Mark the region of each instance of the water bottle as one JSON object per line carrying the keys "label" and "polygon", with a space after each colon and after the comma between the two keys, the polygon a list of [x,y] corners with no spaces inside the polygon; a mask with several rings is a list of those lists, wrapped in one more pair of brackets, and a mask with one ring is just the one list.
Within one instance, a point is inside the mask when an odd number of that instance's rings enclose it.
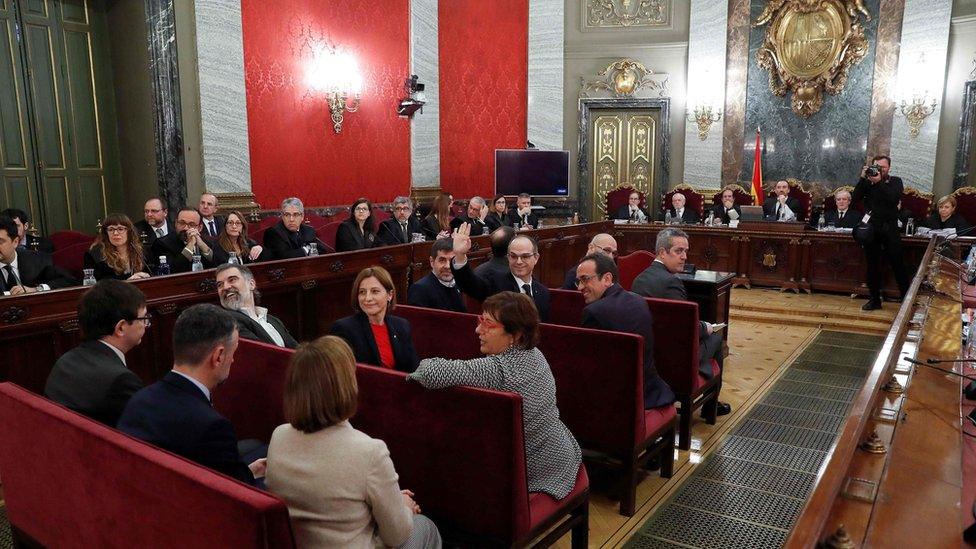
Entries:
{"label": "water bottle", "polygon": [[825,221],[824,217],[826,217],[822,214],[821,214],[818,220],[817,229],[819,231],[824,231],[825,229]]}
{"label": "water bottle", "polygon": [[200,254],[193,254],[192,258],[192,262],[191,271],[196,272],[203,271],[204,269],[201,260]]}
{"label": "water bottle", "polygon": [[906,226],[906,235],[909,236],[914,236],[915,232],[915,228],[914,219],[910,217],[907,221]]}
{"label": "water bottle", "polygon": [[580,221],[578,211],[574,211],[574,213],[572,217],[572,224],[579,224]]}
{"label": "water bottle", "polygon": [[543,219],[540,217],[537,222],[537,226],[536,229],[542,229],[543,227]]}
{"label": "water bottle", "polygon": [[707,218],[706,223],[706,225],[710,226],[714,225],[714,212],[710,211]]}
{"label": "water bottle", "polygon": [[664,222],[666,225],[670,225],[672,222],[672,218],[670,210],[666,210]]}
{"label": "water bottle", "polygon": [[86,268],[82,270],[84,274],[83,283],[84,286],[93,286],[96,284],[96,280],[94,276],[94,269]]}
{"label": "water bottle", "polygon": [[171,274],[170,264],[169,266],[166,256],[159,256],[159,263],[157,269],[157,275],[167,275]]}
{"label": "water bottle", "polygon": [[231,252],[228,260],[228,264],[240,265],[241,261],[236,252]]}

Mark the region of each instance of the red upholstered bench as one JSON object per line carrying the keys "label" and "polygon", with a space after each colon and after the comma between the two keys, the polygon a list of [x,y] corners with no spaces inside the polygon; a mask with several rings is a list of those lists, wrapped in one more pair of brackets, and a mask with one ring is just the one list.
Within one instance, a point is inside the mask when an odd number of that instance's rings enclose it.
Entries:
{"label": "red upholstered bench", "polygon": [[[643,410],[643,338],[630,334],[542,324],[539,348],[547,358],[556,384],[558,406],[561,418],[593,461],[614,465],[622,470],[620,513],[626,516],[634,515],[639,469],[652,457],[662,456],[661,477],[670,477],[673,471],[673,451],[677,419],[674,406],[647,411]],[[395,313],[410,321],[416,350],[421,358],[436,356],[465,359],[480,356],[478,341],[474,334],[477,316],[409,306],[398,306]],[[445,333],[452,334],[450,345],[445,345]]]}
{"label": "red upholstered bench", "polygon": [[0,386],[0,421],[4,426],[0,458],[7,515],[16,537],[23,545],[53,547],[295,547],[286,505],[278,498],[121,433],[71,411],[9,382]]}
{"label": "red upholstered bench", "polygon": [[[699,356],[698,334],[700,327],[698,320],[698,305],[692,302],[645,298],[653,317],[655,346],[654,351],[655,366],[660,376],[669,384],[681,403],[679,435],[679,448],[686,450],[690,448],[691,425],[694,409],[703,408],[707,424],[714,424],[718,394],[721,383],[719,365],[713,361],[713,373],[718,372],[711,380],[700,375],[698,366]],[[585,305],[581,293],[574,291],[550,289],[550,321],[561,325],[580,326]]]}
{"label": "red upholstered bench", "polygon": [[627,290],[631,289],[633,282],[637,276],[651,265],[655,258],[655,254],[649,251],[643,250],[638,250],[627,255],[617,258],[617,263],[619,271],[619,281],[622,287]]}
{"label": "red upholstered bench", "polygon": [[[360,398],[359,409],[350,422],[358,429],[387,443],[402,486],[413,490],[426,515],[435,520],[447,540],[457,540],[464,546],[480,545],[525,546],[555,525],[555,529],[540,542],[548,545],[572,529],[573,548],[587,545],[589,481],[582,467],[573,493],[558,502],[543,494],[529,494],[527,488],[521,396],[513,394],[466,387],[432,391],[404,379],[406,374],[359,364],[357,371]],[[282,391],[284,374],[291,351],[242,339],[229,379],[215,392],[214,406],[233,422],[240,437],[268,439],[274,427],[282,422]]]}

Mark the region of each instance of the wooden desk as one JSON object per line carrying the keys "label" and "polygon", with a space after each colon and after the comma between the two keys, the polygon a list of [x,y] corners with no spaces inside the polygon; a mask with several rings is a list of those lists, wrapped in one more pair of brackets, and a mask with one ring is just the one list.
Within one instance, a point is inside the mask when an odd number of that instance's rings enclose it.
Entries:
{"label": "wooden desk", "polygon": [[[699,269],[693,275],[681,273],[677,275],[683,282],[687,291],[689,299],[699,304],[699,313],[700,319],[710,323],[729,323],[730,293],[735,274],[727,272],[703,270]],[[723,340],[728,341],[728,329],[722,330]]]}

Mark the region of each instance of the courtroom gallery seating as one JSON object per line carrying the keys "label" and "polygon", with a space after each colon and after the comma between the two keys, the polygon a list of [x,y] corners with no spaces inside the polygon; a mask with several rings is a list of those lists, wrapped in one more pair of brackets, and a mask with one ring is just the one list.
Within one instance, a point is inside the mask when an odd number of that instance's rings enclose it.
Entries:
{"label": "courtroom gallery seating", "polygon": [[633,283],[637,276],[651,265],[655,258],[655,254],[645,250],[638,250],[627,255],[618,257],[617,262],[619,273],[618,281],[623,288],[629,291]]}
{"label": "courtroom gallery seating", "polygon": [[[0,421],[4,426],[4,442],[0,447],[0,468],[3,472],[3,489],[7,517],[23,546],[66,547],[229,547],[242,548],[295,547],[286,504],[279,498],[121,433],[7,382],[0,386]],[[188,509],[206,510],[188,517]]]}
{"label": "courtroom gallery seating", "polygon": [[73,244],[85,243],[90,245],[95,240],[94,236],[82,232],[66,230],[67,231],[57,231],[50,234],[49,237],[55,250],[61,249]]}
{"label": "courtroom gallery seating", "polygon": [[[527,487],[521,395],[468,387],[456,387],[433,391],[406,380],[405,373],[357,364],[357,379],[360,400],[357,412],[350,421],[359,430],[386,443],[403,488],[412,490],[427,516],[435,520],[444,538],[458,540],[462,546],[491,545],[524,545],[552,527],[558,527],[546,538],[550,543],[572,529],[572,547],[585,548],[587,543],[589,480],[581,466],[575,489],[564,499],[557,501],[545,494],[528,493]],[[284,422],[282,406],[285,371],[292,351],[242,339],[230,378],[215,393],[214,406],[234,424],[238,437],[267,440],[276,426]]]}
{"label": "courtroom gallery seating", "polygon": [[79,242],[62,247],[56,247],[51,257],[54,265],[63,269],[69,273],[78,280],[82,280],[83,276],[84,260],[85,253],[91,246],[91,242]]}

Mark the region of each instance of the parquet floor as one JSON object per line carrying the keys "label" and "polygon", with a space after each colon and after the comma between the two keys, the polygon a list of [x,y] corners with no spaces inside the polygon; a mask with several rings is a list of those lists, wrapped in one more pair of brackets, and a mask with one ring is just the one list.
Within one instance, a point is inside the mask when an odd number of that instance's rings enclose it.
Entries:
{"label": "parquet floor", "polygon": [[[631,519],[618,514],[618,503],[601,492],[591,493],[589,547],[618,547],[633,535],[650,515],[656,505],[669,495],[693,470],[702,458],[761,396],[780,372],[814,337],[821,327],[842,331],[876,333],[886,331],[897,310],[897,304],[885,302],[883,310],[865,313],[859,309],[865,300],[836,295],[787,293],[774,290],[736,288],[732,293],[729,333],[730,356],[726,360],[722,400],[732,405],[733,413],[719,418],[715,426],[709,426],[696,417],[691,451],[678,451],[674,477],[663,480],[656,472],[652,473],[639,485],[637,495],[637,511]],[[555,547],[570,547],[568,534]]]}

